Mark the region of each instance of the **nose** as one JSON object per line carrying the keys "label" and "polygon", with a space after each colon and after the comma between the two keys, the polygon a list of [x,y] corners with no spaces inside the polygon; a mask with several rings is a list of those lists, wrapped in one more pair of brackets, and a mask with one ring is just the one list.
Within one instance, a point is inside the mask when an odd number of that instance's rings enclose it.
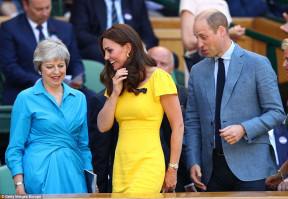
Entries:
{"label": "nose", "polygon": [[105,53],[104,59],[107,60],[109,60],[109,56],[108,53]]}
{"label": "nose", "polygon": [[55,67],[54,72],[56,74],[60,73],[59,72],[59,68],[57,67]]}
{"label": "nose", "polygon": [[197,44],[198,44],[198,48],[201,48],[203,45],[203,43],[199,38]]}

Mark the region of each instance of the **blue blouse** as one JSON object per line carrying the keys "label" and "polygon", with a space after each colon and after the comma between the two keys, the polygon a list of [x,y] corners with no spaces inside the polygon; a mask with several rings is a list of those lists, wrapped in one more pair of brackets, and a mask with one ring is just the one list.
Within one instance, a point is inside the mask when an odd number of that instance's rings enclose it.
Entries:
{"label": "blue blouse", "polygon": [[23,91],[18,95],[13,107],[12,113],[10,135],[10,142],[6,152],[6,162],[13,176],[17,174],[24,174],[25,189],[27,193],[32,194],[61,193],[87,193],[86,182],[85,183],[84,168],[92,171],[91,157],[91,153],[88,147],[88,138],[87,117],[86,98],[81,92],[71,88],[64,83],[62,83],[64,90],[60,108],[54,97],[46,91],[41,80],[34,86]]}

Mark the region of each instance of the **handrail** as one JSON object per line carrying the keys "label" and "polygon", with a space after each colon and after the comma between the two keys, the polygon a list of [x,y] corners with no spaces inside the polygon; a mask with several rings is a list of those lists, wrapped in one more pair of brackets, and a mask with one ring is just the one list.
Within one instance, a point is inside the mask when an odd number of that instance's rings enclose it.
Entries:
{"label": "handrail", "polygon": [[[245,33],[245,35],[257,40],[261,41],[265,43],[266,43],[266,57],[270,60],[272,67],[274,70],[277,75],[278,73],[277,64],[277,60],[276,49],[277,47],[281,48],[282,41],[278,40],[273,38],[257,32],[246,28]],[[234,26],[234,24],[231,24],[231,26]]]}

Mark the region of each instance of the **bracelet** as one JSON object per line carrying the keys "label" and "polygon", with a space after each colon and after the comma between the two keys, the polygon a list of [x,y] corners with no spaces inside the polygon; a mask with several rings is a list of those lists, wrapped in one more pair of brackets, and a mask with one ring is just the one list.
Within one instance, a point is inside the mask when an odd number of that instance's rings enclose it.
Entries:
{"label": "bracelet", "polygon": [[17,186],[23,184],[24,186],[24,182],[17,182],[19,183],[15,183],[15,188],[17,188]]}
{"label": "bracelet", "polygon": [[278,171],[278,172],[280,175],[282,179],[282,181],[284,181],[284,177],[282,172],[279,170]]}

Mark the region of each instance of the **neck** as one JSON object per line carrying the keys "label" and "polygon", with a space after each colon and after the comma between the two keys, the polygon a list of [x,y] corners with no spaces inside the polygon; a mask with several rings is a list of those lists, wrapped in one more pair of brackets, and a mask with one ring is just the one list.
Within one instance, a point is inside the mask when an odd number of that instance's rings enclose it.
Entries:
{"label": "neck", "polygon": [[55,96],[56,96],[63,93],[63,88],[62,84],[58,87],[52,87],[48,85],[43,82],[43,85],[47,92],[52,95]]}

